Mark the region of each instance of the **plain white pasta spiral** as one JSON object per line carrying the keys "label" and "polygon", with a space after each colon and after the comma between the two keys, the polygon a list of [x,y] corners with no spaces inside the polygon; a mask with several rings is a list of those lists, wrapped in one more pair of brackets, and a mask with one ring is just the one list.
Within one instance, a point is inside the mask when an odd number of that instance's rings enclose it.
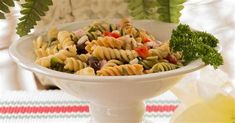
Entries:
{"label": "plain white pasta spiral", "polygon": [[74,45],[74,42],[71,37],[71,33],[67,31],[60,31],[58,34],[58,39],[63,48],[67,47],[68,46]]}
{"label": "plain white pasta spiral", "polygon": [[66,47],[66,48],[61,50],[57,53],[54,55],[56,57],[63,61],[68,57],[72,57],[76,56],[77,52],[76,46],[74,45],[73,45]]}
{"label": "plain white pasta spiral", "polygon": [[41,66],[49,68],[51,65],[51,58],[54,56],[46,56],[48,57],[43,57],[36,60],[35,63],[41,65]]}
{"label": "plain white pasta spiral", "polygon": [[150,56],[158,56],[160,60],[161,59],[165,58],[169,53],[170,55],[169,43],[163,43],[162,45],[156,48],[148,50],[150,51]]}
{"label": "plain white pasta spiral", "polygon": [[125,35],[127,36],[123,36],[117,39],[120,40],[121,40],[125,42],[124,50],[125,49],[132,50],[138,47],[139,45],[139,44],[134,38],[129,35]]}
{"label": "plain white pasta spiral", "polygon": [[79,75],[83,75],[94,76],[95,74],[95,70],[91,67],[87,67],[85,68],[80,70],[75,73],[75,74]]}
{"label": "plain white pasta spiral", "polygon": [[55,47],[49,47],[46,49],[46,53],[49,55],[53,55],[57,53],[58,51],[59,53],[59,49],[56,45]]}
{"label": "plain white pasta spiral", "polygon": [[52,57],[56,57],[57,58],[61,61],[64,61],[66,58],[71,57],[75,57],[76,55],[76,46],[74,45],[70,46],[69,46],[64,49],[61,50],[57,53],[53,55],[51,55],[37,59],[35,62],[36,63],[42,66],[46,67],[50,67],[51,65],[51,63],[50,62]]}
{"label": "plain white pasta spiral", "polygon": [[92,53],[95,47],[93,46],[96,46],[92,43],[88,41],[84,44],[86,44],[85,49],[88,53]]}
{"label": "plain white pasta spiral", "polygon": [[52,28],[48,30],[47,37],[49,41],[52,41],[57,39],[58,32],[57,28]]}
{"label": "plain white pasta spiral", "polygon": [[92,55],[90,54],[79,54],[81,55],[77,55],[77,58],[83,62],[87,62],[89,57]]}
{"label": "plain white pasta spiral", "polygon": [[34,49],[41,49],[39,48],[46,49],[48,47],[48,43],[45,41],[43,41],[43,37],[42,36],[38,36],[40,37],[37,37],[37,39],[33,41]]}
{"label": "plain white pasta spiral", "polygon": [[35,49],[34,51],[37,58],[37,59],[48,56],[48,54],[46,50],[47,49],[40,48],[39,49]]}
{"label": "plain white pasta spiral", "polygon": [[124,63],[118,60],[109,60],[107,63],[102,66],[102,68],[109,67],[111,67],[121,65]]}
{"label": "plain white pasta spiral", "polygon": [[64,68],[65,69],[72,71],[77,71],[86,67],[87,65],[87,64],[81,61],[71,57],[72,58],[66,58],[66,60],[64,62],[65,65]]}
{"label": "plain white pasta spiral", "polygon": [[59,52],[60,48],[59,49],[58,45],[54,45],[56,46],[48,47],[45,49],[43,48],[35,49],[35,55],[37,56],[37,60],[39,58],[46,57],[47,56],[57,54],[55,53]]}

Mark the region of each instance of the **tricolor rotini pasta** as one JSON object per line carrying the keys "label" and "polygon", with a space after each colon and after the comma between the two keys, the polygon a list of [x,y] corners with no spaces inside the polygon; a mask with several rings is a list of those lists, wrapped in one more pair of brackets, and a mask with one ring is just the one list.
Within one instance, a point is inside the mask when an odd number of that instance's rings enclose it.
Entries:
{"label": "tricolor rotini pasta", "polygon": [[172,70],[177,68],[177,65],[171,63],[163,62],[159,62],[161,63],[157,63],[154,65],[153,66],[150,70],[151,73],[158,72],[162,72]]}
{"label": "tricolor rotini pasta", "polygon": [[131,50],[122,50],[121,48],[121,50],[109,48],[98,46],[97,46],[92,53],[92,55],[100,59],[108,59],[106,60],[117,59],[123,61],[128,62],[137,57],[139,55],[135,52],[137,51]]}
{"label": "tricolor rotini pasta", "polygon": [[44,41],[43,42],[43,38],[44,37],[40,36],[38,38],[33,41],[34,49],[38,49],[43,48],[41,49],[46,49],[48,45],[48,42]]}
{"label": "tricolor rotini pasta", "polygon": [[108,62],[102,66],[102,68],[109,67],[118,66],[123,64],[124,63],[118,60],[108,60],[110,61],[106,61]]}
{"label": "tricolor rotini pasta", "polygon": [[40,36],[33,41],[34,50],[36,57],[35,63],[40,65],[57,71],[71,73],[78,75],[99,76],[118,76],[139,75],[167,71],[171,70],[176,69],[182,66],[182,57],[180,52],[173,53],[169,47],[169,42],[167,41],[162,43],[156,40],[155,37],[143,29],[135,27],[128,19],[123,19],[119,24],[113,24],[102,21],[94,23],[84,28],[72,31],[61,30],[54,28],[49,30],[46,36]]}
{"label": "tricolor rotini pasta", "polygon": [[58,34],[58,39],[63,48],[67,47],[68,46],[74,45],[74,42],[72,38],[72,34],[70,32],[66,31],[60,31]]}
{"label": "tricolor rotini pasta", "polygon": [[106,36],[107,37],[98,37],[97,40],[94,40],[90,43],[87,45],[91,45],[90,47],[92,47],[92,45],[94,45],[102,46],[111,48],[120,49],[124,47],[125,43],[123,40],[119,40],[115,38]]}
{"label": "tricolor rotini pasta", "polygon": [[128,65],[123,65],[110,67],[106,67],[101,69],[102,70],[97,71],[97,75],[104,76],[117,76],[132,75],[139,75],[143,74],[143,70],[144,70],[142,65],[136,64],[132,65],[130,64],[126,64]]}
{"label": "tricolor rotini pasta", "polygon": [[79,60],[72,57],[68,58],[67,57],[64,63],[65,64],[64,69],[66,69],[72,71],[77,71],[82,69],[88,66],[87,65],[87,64]]}
{"label": "tricolor rotini pasta", "polygon": [[79,54],[81,55],[77,55],[77,57],[79,60],[83,62],[87,62],[89,57],[91,57],[91,55],[89,54]]}

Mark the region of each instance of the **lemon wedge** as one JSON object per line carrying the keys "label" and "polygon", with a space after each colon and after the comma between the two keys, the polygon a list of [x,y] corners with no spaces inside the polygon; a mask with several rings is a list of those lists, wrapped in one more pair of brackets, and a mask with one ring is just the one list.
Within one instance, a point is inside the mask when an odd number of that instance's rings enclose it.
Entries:
{"label": "lemon wedge", "polygon": [[174,119],[173,123],[235,123],[235,98],[231,97],[232,96],[227,96],[220,94],[218,95],[212,99],[206,102],[201,102],[194,105],[185,110],[184,112]]}

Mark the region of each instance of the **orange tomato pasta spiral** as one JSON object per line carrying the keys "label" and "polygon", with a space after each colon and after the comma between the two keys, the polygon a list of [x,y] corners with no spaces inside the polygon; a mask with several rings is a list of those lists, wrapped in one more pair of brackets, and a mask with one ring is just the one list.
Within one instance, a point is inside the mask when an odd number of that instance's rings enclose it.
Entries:
{"label": "orange tomato pasta spiral", "polygon": [[117,59],[119,60],[128,62],[134,59],[138,56],[136,52],[137,51],[131,50],[125,50],[119,49],[121,50],[108,48],[105,47],[97,46],[92,53],[92,55],[100,59],[107,59],[105,60]]}

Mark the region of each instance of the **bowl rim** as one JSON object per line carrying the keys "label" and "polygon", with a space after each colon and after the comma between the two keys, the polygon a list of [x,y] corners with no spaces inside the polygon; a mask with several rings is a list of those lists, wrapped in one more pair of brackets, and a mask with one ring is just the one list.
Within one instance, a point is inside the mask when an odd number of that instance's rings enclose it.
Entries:
{"label": "bowl rim", "polygon": [[[109,83],[113,81],[117,82],[125,82],[131,80],[131,82],[142,82],[150,80],[160,79],[164,79],[167,78],[181,75],[198,70],[206,66],[208,66],[199,59],[194,61],[185,66],[173,70],[162,72],[147,74],[140,75],[120,76],[92,76],[78,75],[62,72],[60,72],[43,67],[33,62],[29,62],[25,61],[17,51],[16,47],[25,40],[26,40],[39,34],[44,33],[42,30],[41,32],[37,32],[21,37],[18,41],[14,41],[11,45],[9,49],[9,53],[12,58],[17,64],[26,69],[33,72],[48,76],[62,79],[78,81],[83,82],[98,83],[96,82],[103,83]],[[76,22],[64,24],[60,27],[57,28],[61,29],[62,29],[67,26],[79,23],[81,23],[81,21],[78,22]],[[190,64],[197,64],[190,68],[189,69]],[[83,22],[89,22],[93,20],[85,20],[87,21],[82,21]],[[147,21],[145,20],[132,20],[135,21]],[[166,25],[165,21],[160,23],[165,23]]]}

